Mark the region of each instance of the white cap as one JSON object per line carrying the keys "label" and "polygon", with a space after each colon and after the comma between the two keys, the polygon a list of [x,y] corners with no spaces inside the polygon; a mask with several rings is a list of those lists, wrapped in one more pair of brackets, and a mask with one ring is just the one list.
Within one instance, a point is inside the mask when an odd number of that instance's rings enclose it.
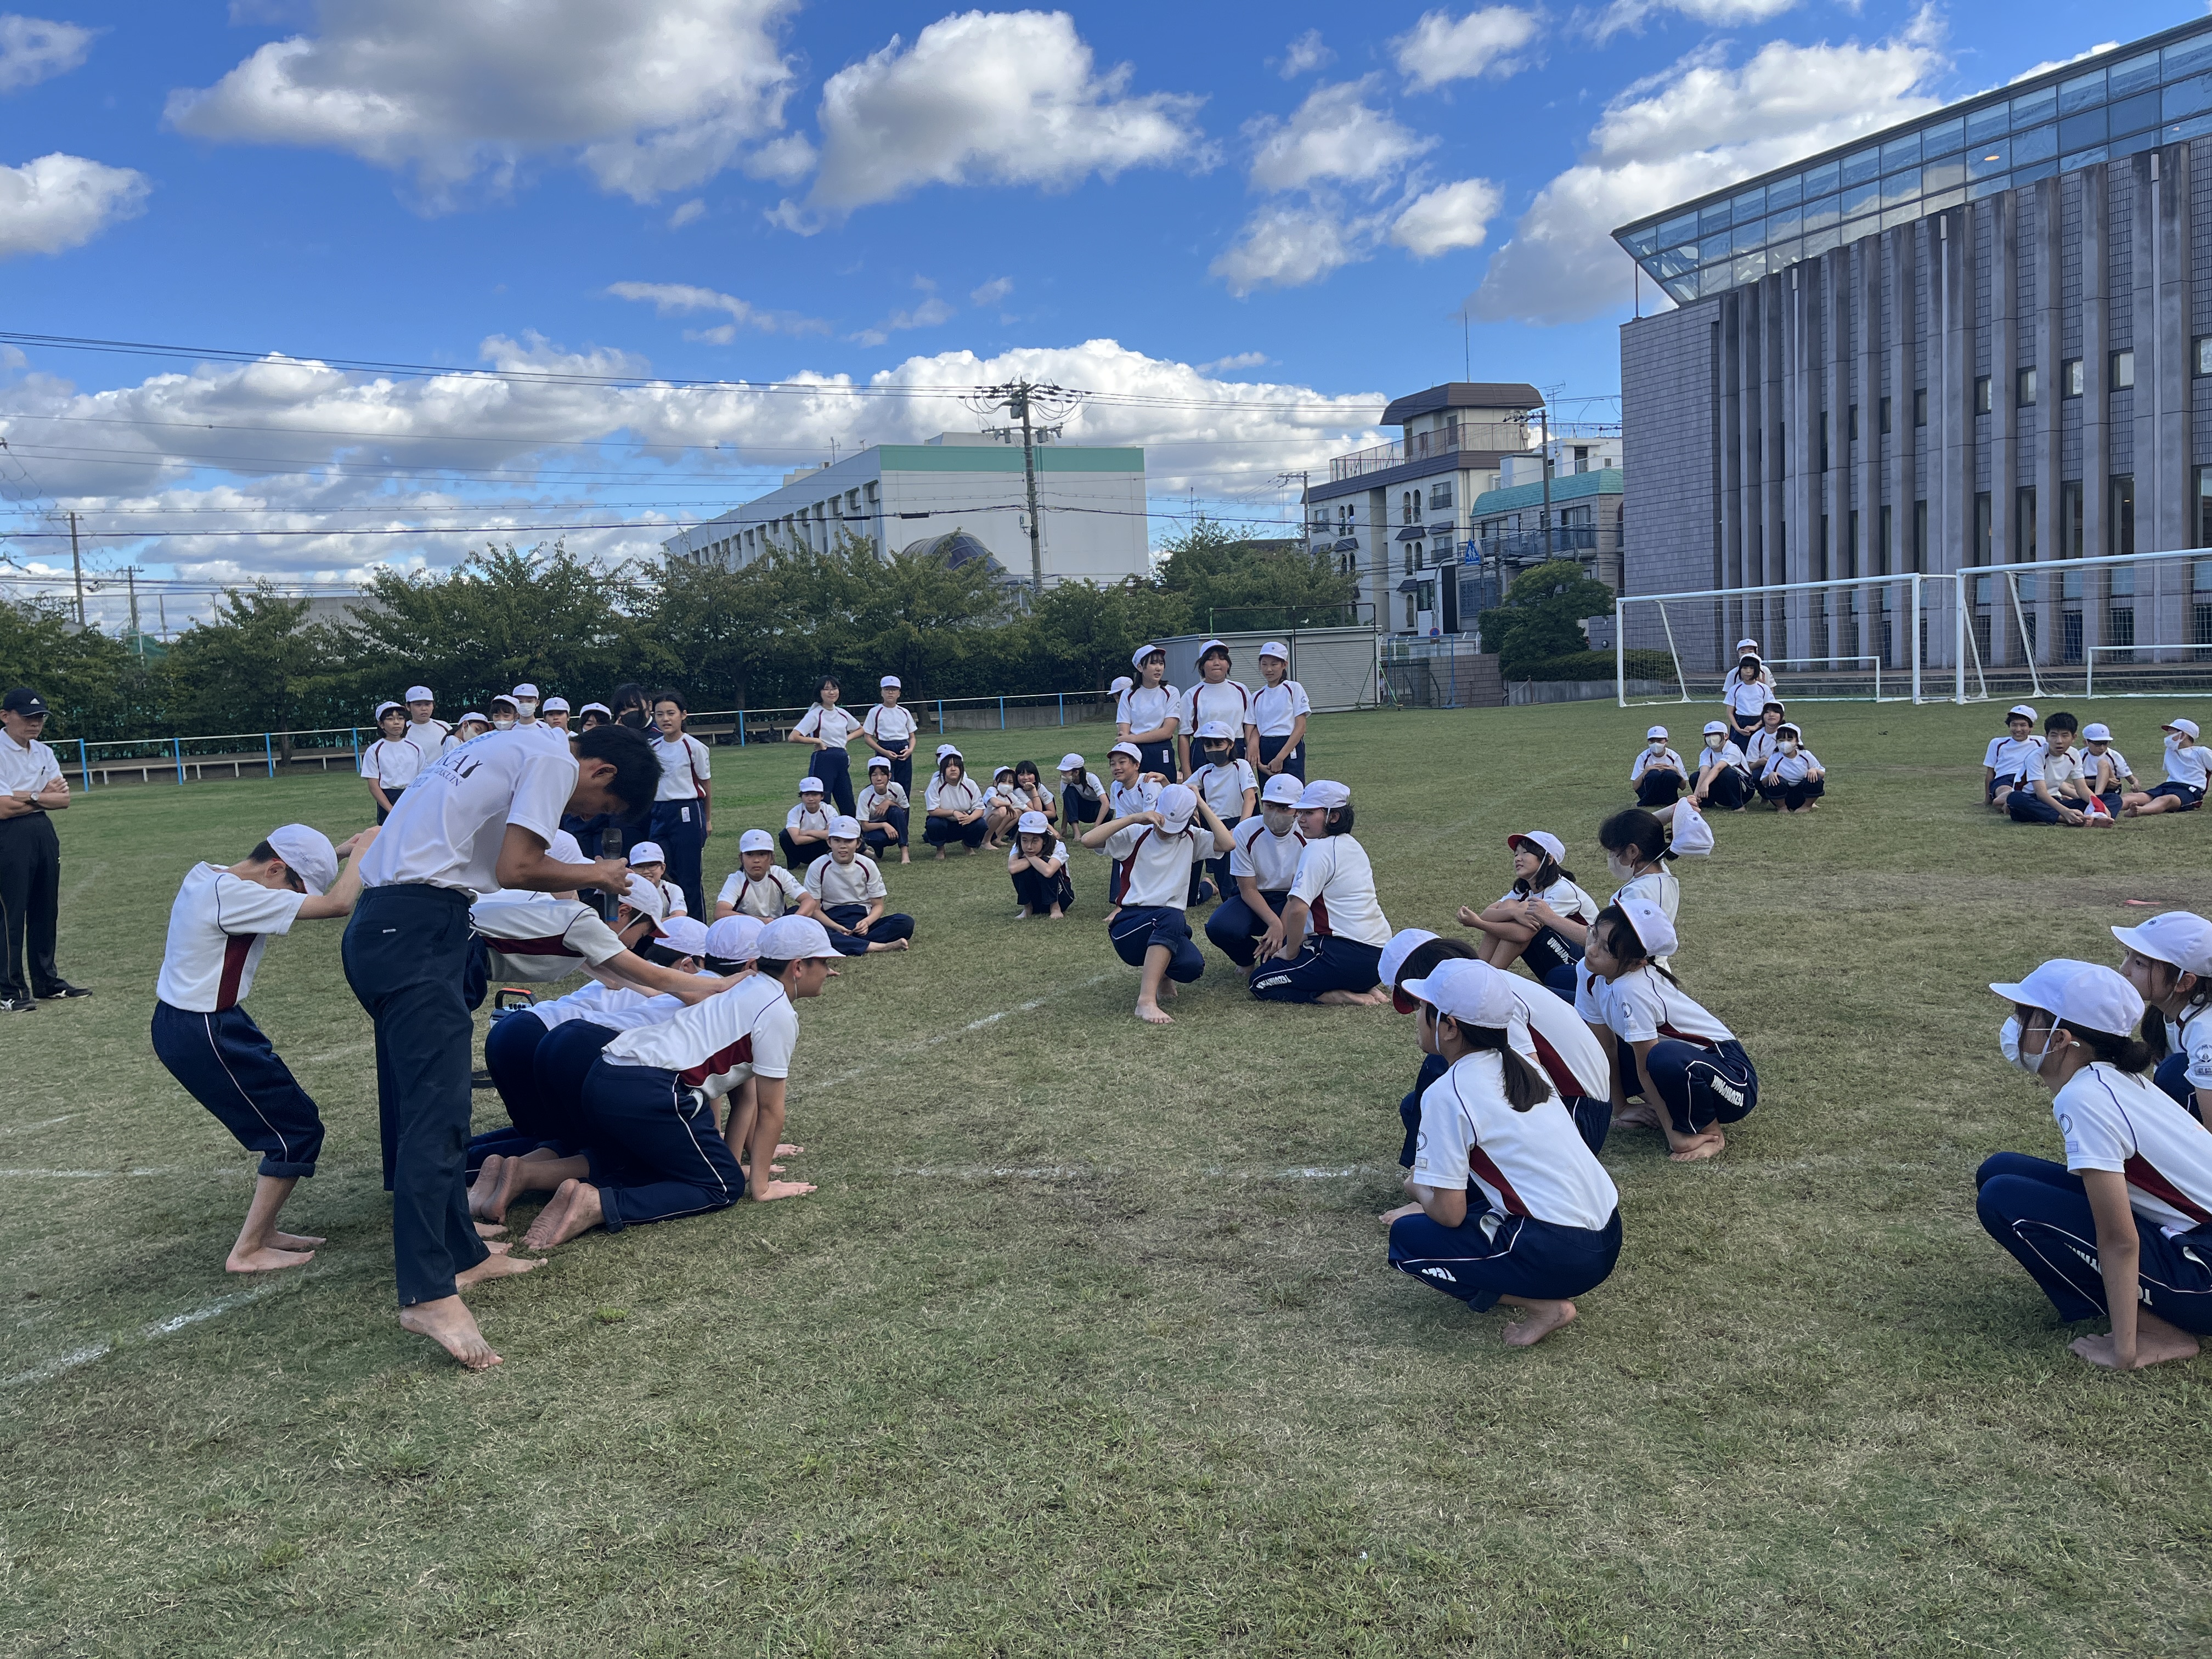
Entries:
{"label": "white cap", "polygon": [[337,857],[332,843],[324,833],[303,823],[289,823],[270,833],[265,838],[270,848],[299,878],[309,894],[319,896],[326,892],[337,877]]}
{"label": "white cap", "polygon": [[1198,798],[1194,793],[1182,784],[1170,784],[1162,789],[1153,807],[1164,819],[1163,829],[1170,836],[1180,834],[1188,827],[1197,810]]}
{"label": "white cap", "polygon": [[386,700],[378,703],[375,707],[374,718],[380,723],[385,714],[390,712],[405,712],[401,703]]}
{"label": "white cap", "polygon": [[1302,781],[1287,773],[1277,773],[1270,777],[1261,791],[1261,799],[1263,803],[1286,805],[1295,807],[1298,803],[1304,787]]}
{"label": "white cap", "polygon": [[811,775],[801,779],[799,785],[799,793],[824,793],[823,782],[817,778]]}
{"label": "white cap", "polygon": [[2033,722],[2039,718],[2037,711],[2032,705],[2019,704],[2008,708],[2007,720],[2015,717],[2024,718]]}
{"label": "white cap", "polygon": [[1407,981],[1402,988],[1407,994],[1429,1005],[1467,1026],[1504,1030],[1526,1012],[1510,975],[1486,963],[1471,958],[1449,958],[1438,963],[1425,978]]}
{"label": "white cap", "polygon": [[489,724],[488,717],[481,712],[473,710],[465,711],[457,717],[456,725],[473,721],[486,725]]}
{"label": "white cap", "polygon": [[668,902],[666,895],[659,884],[632,873],[622,902],[634,912],[648,915],[656,925],[666,919]]}
{"label": "white cap", "polygon": [[962,752],[956,745],[950,743],[939,744],[935,751],[937,759],[941,762],[948,757],[961,757]]}
{"label": "white cap", "polygon": [[517,699],[537,699],[539,695],[538,689],[534,684],[526,682],[516,685],[513,690],[512,696]]}
{"label": "white cap", "polygon": [[2203,975],[2212,975],[2212,922],[2187,911],[2172,911],[2155,915],[2133,928],[2111,927],[2112,934],[2123,946],[2147,958],[2171,964],[2184,971]]}
{"label": "white cap", "polygon": [[1565,853],[1564,843],[1555,836],[1541,830],[1534,831],[1519,832],[1507,836],[1506,843],[1510,848],[1516,848],[1525,842],[1544,853],[1556,863],[1563,860]]}
{"label": "white cap", "polygon": [[1225,653],[1230,649],[1224,641],[1218,638],[1209,638],[1200,644],[1198,654],[1201,659],[1207,653],[1218,648]]}
{"label": "white cap", "polygon": [[902,689],[902,683],[898,677],[891,675],[885,675],[879,679],[879,689]]}
{"label": "white cap", "polygon": [[1418,947],[1439,937],[1433,931],[1419,928],[1407,928],[1395,933],[1383,947],[1378,964],[1380,983],[1394,986],[1407,961]]}
{"label": "white cap", "polygon": [[871,771],[880,769],[887,771],[890,769],[891,763],[889,758],[878,753],[866,762],[866,770]]}
{"label": "white cap", "polygon": [[631,866],[649,862],[666,863],[666,856],[663,848],[657,843],[648,840],[637,842],[628,848],[624,856]]}
{"label": "white cap", "polygon": [[1290,660],[1289,647],[1280,641],[1270,641],[1263,644],[1257,654],[1262,658],[1273,657],[1286,663]]}
{"label": "white cap", "polygon": [[1083,756],[1079,753],[1071,753],[1064,756],[1059,763],[1059,769],[1065,771],[1080,771],[1085,769],[1085,763]]}
{"label": "white cap", "polygon": [[1121,676],[1116,678],[1110,683],[1109,690],[1115,693],[1124,692],[1132,690],[1134,683],[1128,676]]}
{"label": "white cap", "polygon": [[2112,735],[2109,727],[2101,722],[2092,722],[2083,728],[2081,734],[2084,742],[2111,741]]}
{"label": "white cap", "polygon": [[581,714],[588,714],[595,711],[609,716],[611,720],[612,712],[609,706],[602,702],[594,701],[585,703],[578,712]]}
{"label": "white cap", "polygon": [[1325,780],[1316,780],[1306,783],[1296,805],[1300,810],[1340,808],[1349,805],[1351,798],[1349,789],[1340,782]]}
{"label": "white cap", "polygon": [[786,962],[820,957],[835,957],[837,954],[823,924],[810,916],[787,915],[764,926],[757,942],[757,956],[764,959]]}
{"label": "white cap", "polygon": [[857,840],[861,836],[861,827],[858,819],[853,816],[839,814],[831,819],[827,832],[830,838]]}
{"label": "white cap", "polygon": [[697,919],[686,915],[668,918],[661,924],[659,931],[661,942],[681,955],[696,958],[707,953],[708,926]]}
{"label": "white cap", "polygon": [[570,707],[566,698],[557,696],[544,699],[542,708],[544,712],[568,712]]}
{"label": "white cap", "polygon": [[1798,738],[1802,743],[1802,730],[1795,723],[1784,720],[1775,728],[1778,739],[1784,732]]}
{"label": "white cap", "polygon": [[1132,659],[1133,665],[1141,671],[1146,659],[1154,654],[1164,654],[1164,647],[1159,645],[1149,643],[1139,647],[1133,653]]}
{"label": "white cap", "polygon": [[707,930],[706,954],[720,960],[742,963],[757,958],[757,939],[765,925],[759,918],[746,915],[734,915],[716,920]]}
{"label": "white cap", "polygon": [[1109,758],[1115,755],[1125,756],[1141,764],[1143,760],[1142,751],[1134,743],[1125,740],[1115,744],[1109,752]]}
{"label": "white cap", "polygon": [[740,838],[739,849],[741,854],[759,852],[774,853],[776,848],[776,842],[766,830],[752,829],[743,832]]}
{"label": "white cap", "polygon": [[1050,822],[1042,811],[1028,811],[1021,814],[1017,823],[1017,833],[1042,835],[1051,834]]}
{"label": "white cap", "polygon": [[1667,739],[1669,734],[1666,726],[1655,725],[1647,730],[1646,739]]}
{"label": "white cap", "polygon": [[2194,721],[2183,718],[2178,718],[2165,724],[2162,729],[2180,732],[2194,741],[2199,737],[2199,727]]}
{"label": "white cap", "polygon": [[2099,1032],[2121,1036],[2133,1032],[2143,1017],[2143,999],[2122,975],[2109,967],[2060,958],[2042,965],[2017,984],[1992,984],[1991,990],[2015,1004],[2045,1009],[2058,1020]]}
{"label": "white cap", "polygon": [[1209,720],[1201,725],[1195,734],[1201,741],[1211,739],[1234,741],[1234,733],[1226,723],[1219,720]]}
{"label": "white cap", "polygon": [[1626,896],[1617,902],[1649,957],[1663,958],[1673,957],[1679,948],[1679,939],[1674,925],[1656,902],[1640,896]]}
{"label": "white cap", "polygon": [[1747,637],[1739,640],[1736,643],[1736,649],[1740,652],[1747,650],[1757,651],[1759,642],[1754,639]]}
{"label": "white cap", "polygon": [[496,694],[490,699],[488,706],[495,708],[502,703],[512,708],[516,707],[515,698],[508,694]]}
{"label": "white cap", "polygon": [[1717,732],[1726,733],[1729,729],[1726,722],[1717,720],[1714,720],[1707,723],[1703,728],[1703,732],[1708,735]]}
{"label": "white cap", "polygon": [[993,775],[994,781],[1001,777],[1012,776],[1013,769],[1011,766],[1001,765],[994,769]]}
{"label": "white cap", "polygon": [[404,700],[410,702],[419,701],[434,701],[434,695],[429,688],[421,685],[410,686],[406,691]]}

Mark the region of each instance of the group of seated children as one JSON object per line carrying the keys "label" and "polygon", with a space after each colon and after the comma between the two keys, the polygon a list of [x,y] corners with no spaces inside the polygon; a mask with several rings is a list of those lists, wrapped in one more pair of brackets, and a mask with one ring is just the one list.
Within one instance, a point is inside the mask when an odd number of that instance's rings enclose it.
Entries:
{"label": "group of seated children", "polygon": [[[775,864],[776,843],[763,829],[747,830],[739,839],[740,867],[726,878],[716,897],[715,919],[741,915],[768,922],[790,913],[811,917],[822,923],[840,955],[861,955],[907,950],[915,934],[915,921],[908,915],[886,912],[888,892],[877,860],[860,851],[865,832],[860,821],[848,815],[827,817],[818,836],[799,845],[821,848],[806,863],[803,877]],[[794,830],[787,827],[783,836],[789,846]]]}
{"label": "group of seated children", "polygon": [[2196,810],[2204,795],[2212,751],[2200,743],[2197,723],[2179,717],[2162,726],[2164,780],[2148,790],[2140,787],[2106,725],[2095,721],[2081,727],[2074,714],[2059,710],[2043,721],[2043,734],[2036,735],[2037,710],[2024,703],[2008,709],[2006,735],[1990,739],[1984,754],[1984,799],[2018,823],[2072,826],[2109,825],[2118,819]]}
{"label": "group of seated children", "polygon": [[1786,719],[1783,704],[1769,700],[1742,743],[1727,720],[1713,720],[1704,727],[1702,745],[1689,765],[1669,744],[1669,735],[1663,725],[1650,727],[1628,776],[1639,805],[1666,823],[1681,800],[1689,799],[1702,811],[1745,811],[1754,797],[1780,812],[1794,814],[1815,811],[1825,793],[1826,770],[1803,741],[1800,726]]}

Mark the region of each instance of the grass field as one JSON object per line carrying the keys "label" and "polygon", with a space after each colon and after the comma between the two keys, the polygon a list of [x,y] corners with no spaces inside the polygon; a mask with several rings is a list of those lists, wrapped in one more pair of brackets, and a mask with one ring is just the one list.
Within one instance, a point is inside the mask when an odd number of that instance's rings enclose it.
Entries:
{"label": "grass field", "polygon": [[[1410,1024],[1387,1012],[1260,1007],[1217,957],[1162,1031],[1129,1018],[1135,982],[1101,937],[1102,862],[1079,858],[1076,920],[1019,924],[997,858],[886,872],[918,948],[855,963],[802,1014],[791,1119],[810,1199],[576,1241],[537,1273],[471,1297],[504,1366],[471,1376],[395,1326],[368,1024],[342,981],[336,923],[273,942],[252,1006],[330,1121],[325,1164],[289,1213],[331,1242],[308,1268],[248,1285],[220,1270],[248,1191],[247,1160],[154,1061],[144,1036],[169,899],[191,860],[232,860],[292,817],[342,834],[362,820],[356,781],[264,781],[102,791],[65,814],[64,970],[100,994],[1,1024],[0,1650],[11,1654],[2200,1655],[2210,1650],[2212,1358],[2117,1378],[2075,1362],[2040,1294],[1976,1225],[1971,1173],[1990,1150],[2054,1151],[2047,1094],[2001,1062],[1990,981],[2061,953],[2112,961],[2126,898],[2204,908],[2208,814],[2086,833],[2012,827],[1978,805],[1980,752],[1998,709],[1832,705],[1801,709],[1832,784],[1818,816],[1717,817],[1718,855],[1682,869],[1685,982],[1742,1036],[1763,1076],[1763,1101],[1716,1164],[1671,1166],[1648,1131],[1607,1144],[1626,1223],[1622,1265],[1566,1333],[1527,1353],[1500,1346],[1501,1325],[1387,1269],[1378,1212],[1395,1202],[1396,1102],[1416,1066]],[[1595,831],[1655,714],[1687,750],[1707,710],[1584,707],[1334,716],[1316,722],[1313,772],[1349,781],[1393,925],[1431,925],[1504,888],[1507,831],[1550,826],[1602,896]],[[737,830],[781,813],[798,759],[720,750],[710,887],[732,863]],[[2102,705],[2139,770],[2155,767],[2166,704]],[[1044,733],[970,746],[985,763],[1059,752]]]}

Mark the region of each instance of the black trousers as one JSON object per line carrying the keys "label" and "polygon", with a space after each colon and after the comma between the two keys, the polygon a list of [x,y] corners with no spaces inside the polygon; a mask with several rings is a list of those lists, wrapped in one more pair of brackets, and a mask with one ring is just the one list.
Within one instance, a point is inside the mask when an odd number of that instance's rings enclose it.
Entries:
{"label": "black trousers", "polygon": [[[63,982],[56,962],[60,854],[58,836],[47,813],[40,811],[0,821],[0,914],[4,915],[6,959],[0,965],[0,997],[12,1000],[52,994]],[[23,971],[27,948],[28,972]]]}
{"label": "black trousers", "polygon": [[468,892],[411,884],[368,888],[360,895],[343,940],[342,958],[349,986],[374,1023],[376,1065],[386,1188],[392,1194],[395,1273],[399,1304],[405,1306],[454,1295],[454,1274],[482,1261],[489,1255],[468,1214],[464,1171],[471,1114],[471,1054],[473,1023],[461,988],[471,940]]}

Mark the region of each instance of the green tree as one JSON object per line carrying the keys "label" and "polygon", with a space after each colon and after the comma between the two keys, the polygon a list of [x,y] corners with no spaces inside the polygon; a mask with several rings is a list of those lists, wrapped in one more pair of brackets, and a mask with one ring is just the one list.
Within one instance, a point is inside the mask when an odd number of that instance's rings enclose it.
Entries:
{"label": "green tree", "polygon": [[0,690],[26,684],[40,692],[53,712],[47,732],[53,738],[103,738],[154,734],[166,726],[161,671],[144,665],[117,640],[94,630],[76,629],[66,608],[58,601],[0,602]]}
{"label": "green tree", "polygon": [[1191,629],[1266,629],[1337,624],[1346,621],[1357,594],[1357,580],[1335,570],[1333,555],[1312,553],[1303,541],[1265,541],[1237,536],[1219,524],[1201,515],[1186,530],[1164,540],[1158,584],[1162,592],[1182,596]]}
{"label": "green tree", "polygon": [[345,642],[330,624],[309,621],[309,601],[280,597],[264,581],[250,590],[228,589],[210,619],[195,624],[176,642],[165,662],[179,729],[209,734],[296,730],[313,726],[332,718],[331,683],[343,664]]}
{"label": "green tree", "polygon": [[1483,611],[1478,620],[1483,645],[1498,655],[1502,674],[1516,678],[1537,664],[1589,650],[1588,640],[1580,625],[1585,617],[1611,614],[1614,598],[1610,589],[1589,577],[1577,561],[1555,559],[1522,573],[1509,585],[1499,606]]}

